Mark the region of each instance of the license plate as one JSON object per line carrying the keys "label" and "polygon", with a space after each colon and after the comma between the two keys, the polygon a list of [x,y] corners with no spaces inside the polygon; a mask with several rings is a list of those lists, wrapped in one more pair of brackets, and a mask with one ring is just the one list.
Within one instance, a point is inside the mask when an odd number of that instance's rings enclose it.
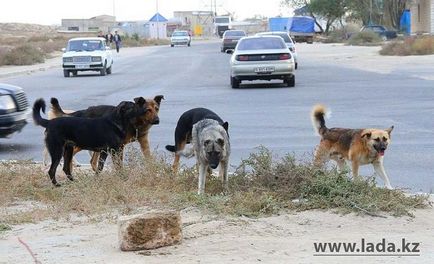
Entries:
{"label": "license plate", "polygon": [[275,67],[257,67],[254,69],[255,73],[268,73],[273,72],[275,71]]}
{"label": "license plate", "polygon": [[76,65],[77,70],[78,69],[82,69],[89,68],[89,65]]}

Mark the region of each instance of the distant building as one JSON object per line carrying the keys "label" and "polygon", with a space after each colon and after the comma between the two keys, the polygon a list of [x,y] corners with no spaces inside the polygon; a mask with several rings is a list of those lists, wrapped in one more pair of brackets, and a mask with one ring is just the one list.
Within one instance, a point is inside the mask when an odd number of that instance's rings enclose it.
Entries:
{"label": "distant building", "polygon": [[168,20],[159,13],[157,13],[144,25],[145,27],[145,32],[147,32],[147,37],[152,38],[157,38],[155,39],[162,38],[167,38],[167,24]]}
{"label": "distant building", "polygon": [[200,36],[210,36],[214,34],[214,15],[212,11],[174,11],[174,18],[181,22],[179,29],[187,30],[192,31],[193,35]]}
{"label": "distant building", "polygon": [[100,31],[107,32],[111,30],[116,24],[116,17],[108,15],[102,15],[94,17],[87,19],[61,19],[61,30],[65,31],[88,32],[96,32]]}
{"label": "distant building", "polygon": [[114,27],[112,31],[117,30],[123,34],[127,34],[130,36],[136,34],[140,37],[145,38],[150,37],[148,36],[149,32],[147,31],[146,24],[150,21],[146,21],[145,20],[141,21],[122,21],[117,23],[117,26]]}
{"label": "distant building", "polygon": [[419,0],[417,1],[413,1],[410,3],[411,25],[411,34],[434,34],[434,0]]}

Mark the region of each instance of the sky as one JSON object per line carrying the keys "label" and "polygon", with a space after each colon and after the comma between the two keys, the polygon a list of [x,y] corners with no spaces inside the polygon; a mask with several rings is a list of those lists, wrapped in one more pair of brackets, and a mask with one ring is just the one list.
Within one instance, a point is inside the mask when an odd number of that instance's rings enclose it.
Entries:
{"label": "sky", "polygon": [[269,17],[280,15],[291,15],[292,11],[286,7],[282,7],[279,0],[3,0],[0,10],[0,23],[10,22],[29,23],[48,25],[61,25],[61,18],[88,18],[104,14],[111,15],[114,13],[118,21],[129,20],[148,20],[155,14],[158,2],[158,9],[161,14],[167,18],[173,17],[173,11],[202,10],[211,10],[211,2],[216,1],[217,11],[220,14],[234,11],[236,20],[240,20],[258,15]]}

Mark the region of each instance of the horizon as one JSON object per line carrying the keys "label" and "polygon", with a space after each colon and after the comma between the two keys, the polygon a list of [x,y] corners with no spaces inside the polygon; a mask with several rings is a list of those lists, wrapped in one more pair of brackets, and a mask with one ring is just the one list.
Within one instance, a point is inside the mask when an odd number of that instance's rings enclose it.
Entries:
{"label": "horizon", "polygon": [[[282,15],[290,15],[293,8],[281,6],[281,0],[270,0],[265,4],[259,0],[252,1],[246,0],[190,0],[176,1],[174,4],[171,0],[152,0],[148,1],[136,0],[94,0],[90,2],[86,0],[75,0],[73,5],[64,8],[63,1],[67,4],[71,1],[40,0],[38,1],[18,0],[5,4],[0,11],[0,23],[21,23],[45,25],[52,26],[61,25],[61,19],[88,19],[92,17],[103,15],[114,15],[117,21],[132,21],[149,20],[157,11],[157,1],[158,1],[158,12],[166,18],[172,18],[174,11],[209,11],[212,9],[216,10],[218,15],[230,13],[234,15],[235,20],[242,20],[256,16],[270,17]],[[39,16],[35,16],[34,10],[39,10],[36,12]]]}

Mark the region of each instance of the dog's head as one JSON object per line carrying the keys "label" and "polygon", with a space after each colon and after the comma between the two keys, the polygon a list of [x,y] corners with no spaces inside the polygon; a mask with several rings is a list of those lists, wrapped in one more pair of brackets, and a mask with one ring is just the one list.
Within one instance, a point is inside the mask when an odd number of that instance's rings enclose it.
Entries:
{"label": "dog's head", "polygon": [[369,148],[376,151],[379,156],[384,156],[384,154],[387,148],[390,143],[391,133],[394,127],[395,126],[391,126],[390,128],[384,130],[380,129],[366,129],[362,132],[361,136],[364,141],[365,139],[365,141]]}
{"label": "dog's head", "polygon": [[144,107],[148,110],[144,114],[137,117],[137,122],[138,126],[153,125],[159,124],[160,120],[159,119],[159,111],[161,102],[164,98],[164,96],[162,95],[158,95],[151,99],[146,99],[142,97],[133,98],[135,103],[138,107]]}
{"label": "dog's head", "polygon": [[203,133],[203,140],[202,138],[203,149],[205,156],[208,161],[209,165],[212,169],[216,169],[220,163],[220,161],[225,157],[226,149],[228,142],[224,142],[229,139],[225,135],[227,135],[228,123],[226,122],[221,126],[224,128],[224,132],[222,129],[214,130],[210,130],[206,133]]}
{"label": "dog's head", "polygon": [[136,103],[131,102],[127,101],[123,101],[116,107],[115,111],[117,118],[121,120],[123,124],[127,124],[136,125],[136,119],[140,116],[145,115],[149,110],[146,106],[146,104],[143,105],[139,107]]}

